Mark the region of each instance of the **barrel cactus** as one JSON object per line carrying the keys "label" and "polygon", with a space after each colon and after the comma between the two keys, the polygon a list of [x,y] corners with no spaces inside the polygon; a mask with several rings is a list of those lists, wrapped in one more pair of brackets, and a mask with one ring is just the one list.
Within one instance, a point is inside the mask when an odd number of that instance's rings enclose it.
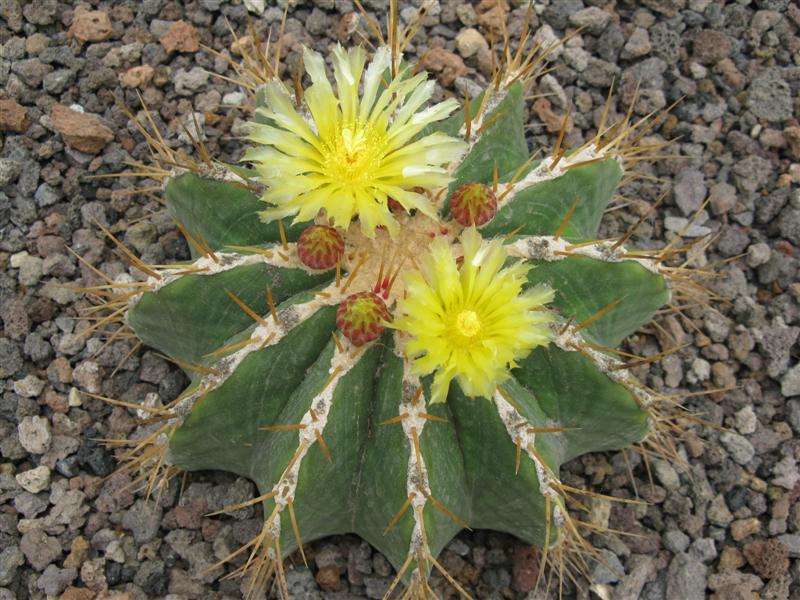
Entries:
{"label": "barrel cactus", "polygon": [[614,350],[626,337],[653,318],[683,278],[664,262],[670,254],[626,249],[627,238],[597,240],[600,221],[631,159],[648,153],[638,142],[650,121],[601,122],[596,137],[569,150],[560,135],[553,151],[531,154],[523,132],[525,92],[548,49],[508,53],[479,97],[429,104],[435,85],[399,56],[403,37],[396,33],[369,56],[363,48],[336,49],[331,56],[333,84],[324,57],[306,48],[303,55],[309,86],[283,84],[264,47],[255,42],[237,68],[255,104],[242,165],[221,165],[199,148],[202,161],[194,161],[164,144],[154,130],[147,133],[159,162],[142,171],[162,180],[166,204],[190,245],[195,259],[186,264],[147,266],[125,249],[137,276],[102,285],[138,338],[184,368],[192,383],[176,400],[132,405],[146,422],[126,457],[156,488],[180,470],[221,469],[252,479],[261,495],[230,510],[258,503],[263,509],[263,529],[251,542],[227,558],[249,574],[252,590],[270,580],[286,596],[283,558],[322,536],[353,532],[379,549],[395,567],[399,584],[413,596],[428,596],[430,572],[437,571],[463,592],[436,559],[443,548],[464,526],[509,532],[540,549],[540,565],[581,565],[592,557],[573,503],[584,492],[560,481],[559,466],[585,453],[649,443],[664,448],[666,399],[636,380],[629,369],[644,360]]}

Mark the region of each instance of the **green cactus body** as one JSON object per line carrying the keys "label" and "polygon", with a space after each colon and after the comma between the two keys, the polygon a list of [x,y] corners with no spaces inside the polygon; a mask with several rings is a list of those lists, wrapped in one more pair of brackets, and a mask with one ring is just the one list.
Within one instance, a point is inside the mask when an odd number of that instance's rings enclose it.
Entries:
{"label": "green cactus body", "polygon": [[[405,583],[421,593],[442,549],[465,526],[508,532],[548,552],[577,535],[567,504],[572,490],[559,481],[559,466],[583,453],[624,448],[651,435],[653,393],[637,382],[610,350],[652,318],[671,296],[657,260],[629,251],[614,241],[596,240],[600,220],[624,171],[615,149],[596,140],[573,152],[531,161],[523,133],[523,86],[519,82],[494,90],[478,116],[479,101],[472,102],[473,123],[463,158],[447,167],[453,178],[446,191],[428,191],[442,214],[438,222],[420,212],[399,214],[396,234],[379,229],[371,240],[353,223],[344,231],[345,255],[338,268],[318,272],[300,262],[294,242],[307,224],[289,226],[282,235],[278,222],[263,223],[256,214],[265,204],[233,175],[173,174],[165,185],[167,208],[204,251],[191,263],[149,278],[149,289],[130,300],[128,322],[142,340],[185,366],[192,379],[189,389],[167,409],[170,416],[149,443],[167,450],[164,463],[184,470],[219,469],[250,478],[257,484],[264,513],[264,530],[243,552],[256,583],[281,570],[280,558],[321,536],[353,532],[386,554]],[[530,265],[526,286],[546,285],[553,289],[551,343],[536,348],[515,364],[490,397],[469,398],[454,379],[445,402],[431,404],[431,376],[417,376],[403,347],[402,333],[389,326],[380,338],[357,348],[336,331],[336,307],[352,293],[387,289],[386,282],[412,268],[434,236],[454,240],[462,228],[447,217],[449,197],[462,183],[481,182],[494,187],[499,204],[495,217],[477,230],[486,241],[503,236],[509,265],[521,260]],[[426,129],[465,137],[464,110]],[[385,296],[392,311],[401,286]]]}

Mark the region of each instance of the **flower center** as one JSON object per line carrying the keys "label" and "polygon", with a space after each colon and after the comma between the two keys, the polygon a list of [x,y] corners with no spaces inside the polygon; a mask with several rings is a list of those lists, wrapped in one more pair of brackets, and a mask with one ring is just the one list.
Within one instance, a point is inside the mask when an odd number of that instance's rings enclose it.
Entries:
{"label": "flower center", "polygon": [[470,339],[476,336],[479,332],[481,328],[481,323],[476,312],[469,310],[463,310],[458,313],[455,322],[455,326],[458,334],[464,338]]}
{"label": "flower center", "polygon": [[326,173],[332,180],[339,183],[356,184],[362,182],[374,181],[373,171],[379,166],[382,155],[383,137],[370,126],[357,121],[342,126],[326,144],[328,151],[324,161]]}

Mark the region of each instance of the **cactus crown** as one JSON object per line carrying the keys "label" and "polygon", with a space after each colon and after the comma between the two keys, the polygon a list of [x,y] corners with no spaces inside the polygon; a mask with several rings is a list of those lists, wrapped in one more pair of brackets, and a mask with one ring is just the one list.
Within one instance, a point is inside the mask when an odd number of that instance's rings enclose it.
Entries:
{"label": "cactus crown", "polygon": [[166,404],[154,399],[124,468],[143,470],[151,488],[162,486],[179,470],[224,469],[254,480],[260,496],[239,506],[261,504],[265,515],[262,532],[230,558],[251,576],[251,590],[271,579],[286,596],[282,557],[321,536],[354,531],[386,554],[412,596],[429,596],[428,574],[435,568],[464,595],[468,594],[436,561],[443,546],[464,526],[508,531],[541,549],[540,566],[585,565],[595,552],[578,532],[575,496],[588,493],[560,482],[559,465],[586,452],[637,446],[643,452],[672,453],[673,402],[638,381],[629,370],[647,359],[622,362],[614,348],[671,299],[685,293],[686,271],[666,266],[674,251],[634,251],[623,247],[632,232],[616,240],[597,240],[598,225],[631,156],[640,161],[643,149],[631,145],[653,125],[646,119],[632,125],[629,114],[608,124],[610,99],[595,137],[568,151],[563,131],[549,156],[530,155],[522,130],[524,92],[550,49],[527,50],[527,31],[517,53],[508,52],[484,93],[459,108],[453,99],[425,108],[434,84],[400,63],[399,52],[415,31],[398,29],[394,2],[389,36],[367,64],[366,50],[337,48],[333,55],[335,95],[320,54],[303,52],[311,85],[292,98],[279,78],[269,47],[256,40],[236,68],[256,103],[245,167],[220,167],[198,141],[199,164],[167,147],[141,126],[162,163],[139,169],[163,181],[167,205],[196,254],[193,262],[172,267],[147,266],[129,252],[138,280],[109,281],[96,290],[114,287],[110,308],[126,307],[124,326],[182,366],[192,379],[184,394]]}

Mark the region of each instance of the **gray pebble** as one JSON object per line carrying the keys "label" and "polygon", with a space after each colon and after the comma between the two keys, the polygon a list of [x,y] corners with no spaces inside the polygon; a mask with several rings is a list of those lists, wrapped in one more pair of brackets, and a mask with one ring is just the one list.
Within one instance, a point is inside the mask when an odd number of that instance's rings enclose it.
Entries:
{"label": "gray pebble", "polygon": [[688,238],[692,238],[704,236],[711,232],[710,228],[694,223],[694,222],[690,224],[688,218],[669,216],[664,219],[664,224],[667,229],[676,233],[683,232],[683,235]]}
{"label": "gray pebble", "polygon": [[456,13],[460,21],[465,27],[474,27],[478,22],[477,15],[473,6],[467,3],[459,3],[456,7]]}
{"label": "gray pebble", "polygon": [[23,367],[23,362],[21,354],[17,345],[8,338],[2,337],[0,340],[0,379],[5,379],[13,376]]}
{"label": "gray pebble", "polygon": [[43,87],[48,93],[58,95],[65,91],[75,80],[75,74],[73,70],[69,69],[60,69],[51,72],[44,76],[43,81]]}
{"label": "gray pebble", "polygon": [[674,556],[669,566],[667,573],[666,600],[705,600],[707,568],[704,564],[686,553],[681,553]]}
{"label": "gray pebble", "polygon": [[62,569],[53,564],[49,564],[45,570],[36,582],[36,587],[49,596],[56,596],[62,593],[77,577],[77,569],[73,567]]}
{"label": "gray pebble", "polygon": [[142,588],[150,597],[163,595],[167,590],[167,583],[165,573],[165,563],[161,559],[143,561],[135,575],[133,580],[135,584]]}
{"label": "gray pebble", "polygon": [[135,502],[123,515],[122,520],[122,526],[131,531],[137,543],[144,543],[153,539],[158,532],[160,525],[162,514],[162,508],[153,502],[148,503],[140,499]]}
{"label": "gray pebble", "polygon": [[48,503],[44,495],[37,495],[26,491],[18,494],[14,499],[14,508],[27,519],[33,519],[48,509]]}
{"label": "gray pebble", "polygon": [[[286,573],[286,584],[291,597],[300,599],[311,600],[321,600],[322,596],[315,582],[313,574],[306,568],[297,568]],[[383,594],[376,596],[368,596],[372,598],[381,598]],[[368,594],[371,588],[367,586]],[[375,578],[367,578],[371,581]],[[387,582],[386,590],[389,584]]]}
{"label": "gray pebble", "polygon": [[38,571],[42,571],[49,565],[61,556],[62,551],[60,542],[58,538],[50,536],[38,529],[34,529],[25,533],[22,537],[20,544],[20,548],[31,566]]}
{"label": "gray pebble", "polygon": [[605,584],[616,583],[625,574],[625,570],[617,555],[607,549],[601,549],[599,552],[600,560],[594,563],[591,573],[591,579],[594,583],[601,584]]}
{"label": "gray pebble", "polygon": [[56,203],[61,199],[62,195],[59,190],[55,189],[46,183],[42,183],[37,189],[34,197],[38,206],[43,207],[51,206]]}
{"label": "gray pebble", "polygon": [[0,552],[0,586],[8,585],[14,580],[18,568],[23,565],[25,561],[23,554],[18,545],[9,545]]}
{"label": "gray pebble", "polygon": [[747,233],[740,228],[735,226],[730,226],[724,228],[721,232],[717,247],[724,256],[729,257],[737,256],[743,253],[750,243],[750,239]]}
{"label": "gray pebble", "polygon": [[36,416],[29,416],[22,419],[18,426],[18,434],[21,445],[27,450],[33,454],[43,454],[49,449],[52,437],[49,422],[46,417]]}
{"label": "gray pebble", "polygon": [[655,574],[655,565],[652,557],[639,554],[635,554],[629,559],[626,565],[628,572],[616,587],[614,591],[614,596],[615,600],[639,600],[646,581],[652,578]]}
{"label": "gray pebble", "polygon": [[652,47],[647,29],[638,26],[631,34],[621,51],[620,58],[627,60],[638,58],[646,55],[651,51]]}
{"label": "gray pebble", "polygon": [[736,412],[735,417],[736,427],[739,432],[746,435],[754,433],[756,430],[758,422],[756,415],[752,407],[748,405]]}
{"label": "gray pebble", "polygon": [[596,50],[600,57],[610,62],[616,62],[619,57],[621,49],[625,43],[625,35],[622,29],[619,25],[612,23],[604,30],[598,41]]}
{"label": "gray pebble", "polygon": [[581,73],[587,69],[591,55],[585,50],[579,47],[568,47],[563,50],[564,61],[577,72]]}
{"label": "gray pebble", "polygon": [[800,534],[784,534],[777,537],[778,541],[782,543],[787,548],[789,555],[794,558],[800,558]]}
{"label": "gray pebble", "polygon": [[666,532],[663,537],[664,546],[673,553],[680,553],[686,551],[689,546],[690,540],[688,536],[683,532],[679,530],[674,529]]}
{"label": "gray pebble", "polygon": [[328,18],[327,14],[318,8],[314,8],[308,17],[305,24],[308,32],[314,35],[320,35],[326,32],[328,25]]}
{"label": "gray pebble", "polygon": [[[800,396],[800,362],[786,372],[781,381],[781,392],[785,397]],[[798,401],[791,401],[787,405],[787,410],[793,416],[797,413],[797,417],[792,424],[800,425],[800,412],[797,405]],[[795,408],[789,409],[791,402],[795,402]],[[800,427],[795,427],[799,432]]]}
{"label": "gray pebble", "polygon": [[16,61],[12,64],[12,71],[18,75],[26,85],[34,89],[39,87],[42,83],[46,74],[52,70],[52,67],[43,63],[37,58],[30,58],[22,60]]}
{"label": "gray pebble", "polygon": [[676,177],[674,191],[676,202],[686,216],[690,216],[699,209],[705,199],[707,191],[704,181],[704,175],[699,171],[691,169],[680,171]]}
{"label": "gray pebble", "polygon": [[21,173],[22,168],[20,162],[16,160],[4,158],[0,158],[0,186],[4,186],[13,183]]}
{"label": "gray pebble", "polygon": [[791,354],[791,349],[800,334],[800,327],[788,327],[779,317],[773,325],[754,332],[760,348],[767,362],[767,373],[774,378],[779,378],[786,372]]}
{"label": "gray pebble", "polygon": [[671,65],[678,61],[680,54],[681,39],[679,33],[665,22],[661,21],[649,30],[653,53]]}
{"label": "gray pebble", "polygon": [[174,23],[174,21],[171,21],[159,19],[152,19],[149,23],[149,30],[154,38],[159,39],[167,33],[170,28]]}
{"label": "gray pebble", "polygon": [[793,207],[787,207],[782,211],[778,221],[778,228],[782,236],[790,241],[796,246],[800,245],[800,209]]}
{"label": "gray pebble", "polygon": [[27,286],[32,286],[37,284],[41,278],[43,273],[43,260],[37,256],[33,256],[24,251],[12,256],[10,263],[13,268],[19,269],[18,277],[21,284]]}
{"label": "gray pebble", "polygon": [[698,538],[692,542],[689,552],[690,555],[704,563],[710,563],[718,556],[714,540],[709,538]]}
{"label": "gray pebble", "polygon": [[150,244],[154,243],[158,237],[158,233],[155,227],[152,223],[145,221],[141,221],[130,226],[125,235],[125,243],[131,246],[140,253],[144,252]]}
{"label": "gray pebble", "polygon": [[586,67],[581,74],[584,80],[591,86],[604,88],[610,86],[613,82],[615,78],[618,78],[621,69],[616,65],[607,61],[598,58],[590,57]]}
{"label": "gray pebble", "polygon": [[779,122],[791,118],[793,111],[793,105],[791,89],[789,85],[783,78],[779,70],[774,68],[770,68],[753,80],[748,89],[747,105],[756,117],[772,122]]}
{"label": "gray pebble", "polygon": [[674,467],[668,462],[664,460],[653,460],[653,466],[656,476],[663,486],[668,490],[677,490],[680,485],[680,482],[678,474]]}
{"label": "gray pebble", "polygon": [[560,2],[556,2],[548,4],[542,13],[542,15],[545,21],[555,29],[565,29],[568,24],[568,20],[571,15],[578,12],[584,8],[582,0],[561,0]]}
{"label": "gray pebble", "polygon": [[190,96],[206,85],[209,78],[208,72],[200,67],[193,67],[187,71],[181,70],[174,75],[173,80],[176,92],[180,95],[186,96]]}
{"label": "gray pebble", "polygon": [[[26,336],[24,347],[24,352],[34,363],[42,363],[52,356],[52,348],[49,342],[43,338],[38,332],[33,332]],[[38,396],[38,393],[34,395]]]}
{"label": "gray pebble", "polygon": [[24,397],[30,398],[34,398],[39,396],[44,388],[45,382],[32,375],[28,375],[20,380],[14,382],[14,391]]}
{"label": "gray pebble", "polygon": [[569,17],[569,23],[575,26],[585,28],[591,35],[599,35],[604,31],[611,19],[610,13],[595,6],[591,6],[572,13]]}
{"label": "gray pebble", "polygon": [[755,450],[752,444],[743,436],[730,431],[725,431],[720,436],[720,440],[736,462],[741,465],[745,465],[751,461],[755,454]]}
{"label": "gray pebble", "polygon": [[762,242],[758,242],[750,245],[747,250],[747,264],[752,268],[754,268],[764,264],[770,259],[771,254],[771,250],[768,244]]}
{"label": "gray pebble", "polygon": [[748,192],[754,192],[760,189],[767,181],[774,171],[771,164],[768,160],[756,155],[751,155],[739,161],[734,166],[733,171],[736,177],[737,186],[742,190]]}

